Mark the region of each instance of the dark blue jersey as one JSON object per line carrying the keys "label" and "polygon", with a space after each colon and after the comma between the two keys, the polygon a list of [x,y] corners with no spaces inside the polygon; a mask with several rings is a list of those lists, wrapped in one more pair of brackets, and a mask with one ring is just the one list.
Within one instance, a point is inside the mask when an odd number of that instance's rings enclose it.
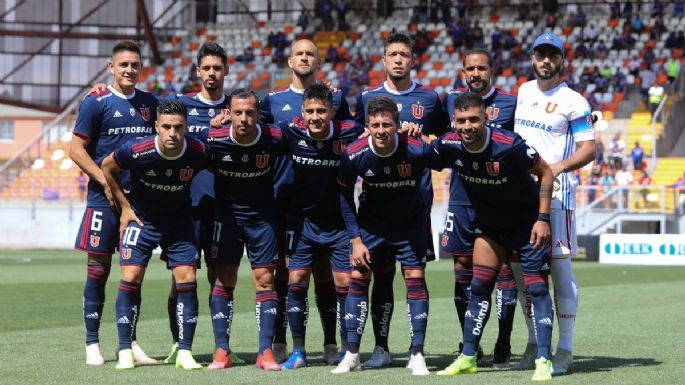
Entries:
{"label": "dark blue jersey", "polygon": [[476,223],[489,229],[507,232],[533,223],[537,217],[539,206],[539,188],[528,171],[539,159],[539,154],[516,133],[501,129],[486,127],[486,142],[481,151],[468,151],[457,133],[448,133],[433,142],[431,146],[445,167],[451,167],[461,180],[476,213]]}
{"label": "dark blue jersey", "polygon": [[[208,100],[202,97],[201,93],[191,93],[187,94],[178,94],[167,97],[166,100],[178,100],[186,106],[187,110],[188,135],[201,140],[206,140],[206,132],[210,127],[210,121],[217,115],[229,107],[228,100],[224,95],[217,101]],[[191,194],[193,206],[197,206],[204,196],[214,198],[214,181],[213,174],[207,170],[203,170],[193,180],[191,187]]]}
{"label": "dark blue jersey", "polygon": [[[282,121],[286,121],[290,122],[294,117],[301,117],[301,110],[303,103],[303,94],[304,90],[296,89],[291,85],[270,93],[260,102],[260,123],[265,124],[275,124]],[[291,186],[293,182],[293,174],[292,167],[289,157],[283,156],[278,158],[276,162],[275,183],[275,192],[278,200],[289,200],[291,196]],[[352,119],[347,101],[340,92],[333,92],[333,105],[336,110],[334,119],[339,121]]]}
{"label": "dark blue jersey", "polygon": [[[136,89],[132,95],[124,95],[116,91],[112,86],[108,86],[107,92],[101,96],[91,95],[87,96],[80,108],[73,133],[88,141],[86,151],[99,167],[104,158],[125,143],[134,139],[145,137],[153,134],[158,102],[154,95]],[[88,207],[110,207],[101,185],[94,180],[90,180],[88,187]],[[122,188],[127,191],[130,189],[130,178],[128,172],[122,172],[121,177]]]}
{"label": "dark blue jersey", "polygon": [[215,171],[215,196],[217,200],[231,204],[235,210],[249,214],[261,208],[268,208],[275,206],[274,187],[274,164],[277,157],[284,153],[282,133],[278,127],[257,125],[258,134],[254,141],[248,144],[239,144],[233,137],[231,133],[231,125],[218,128],[211,128],[208,132],[208,142],[210,146],[212,155],[212,164]]}
{"label": "dark blue jersey", "polygon": [[203,143],[191,137],[186,137],[180,154],[174,157],[168,157],[162,154],[157,145],[155,136],[126,143],[114,152],[114,159],[123,170],[130,170],[131,176],[131,187],[130,202],[134,211],[141,219],[155,223],[163,223],[185,217],[191,219],[191,210],[190,184],[194,175],[206,168],[209,163],[209,154],[207,146]]}
{"label": "dark blue jersey", "polygon": [[292,199],[289,205],[289,210],[299,216],[304,216],[320,228],[328,230],[341,230],[345,229],[340,209],[339,188],[336,182],[341,157],[347,145],[355,141],[360,134],[364,132],[364,127],[358,125],[352,120],[332,121],[328,135],[325,139],[319,140],[314,139],[310,136],[305,123],[301,118],[295,117],[289,122],[283,122],[279,123],[288,147],[288,157],[292,162],[293,174]]}
{"label": "dark blue jersey", "polygon": [[[484,107],[486,108],[486,114],[488,121],[487,125],[492,128],[498,128],[505,129],[510,131],[514,131],[514,118],[516,106],[516,96],[494,87],[492,87],[490,92],[483,98]],[[452,172],[450,183],[450,198],[449,203],[453,205],[469,205],[471,204],[464,190],[463,184],[457,174]],[[459,94],[469,91],[465,88],[451,90],[444,99],[444,104],[445,110],[449,113],[450,121],[453,125],[454,117],[454,101]]]}
{"label": "dark blue jersey", "polygon": [[359,235],[352,199],[352,194],[357,177],[363,178],[362,192],[359,198],[358,222],[362,224],[369,221],[383,224],[390,232],[394,228],[405,227],[416,221],[420,215],[425,215],[426,209],[419,185],[422,175],[429,165],[430,161],[435,158],[429,146],[420,140],[400,134],[396,137],[397,147],[390,155],[382,156],[376,153],[371,143],[371,137],[357,141],[347,147],[341,161],[338,179],[341,188],[341,192],[346,199],[341,200],[344,219],[351,238]]}

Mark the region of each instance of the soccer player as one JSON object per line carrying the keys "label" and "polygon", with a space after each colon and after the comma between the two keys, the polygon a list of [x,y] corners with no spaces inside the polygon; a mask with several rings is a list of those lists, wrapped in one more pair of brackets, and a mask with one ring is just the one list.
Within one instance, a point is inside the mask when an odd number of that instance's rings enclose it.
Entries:
{"label": "soccer player", "polygon": [[[463,334],[464,326],[464,317],[469,301],[471,281],[473,276],[472,267],[472,258],[476,227],[473,209],[459,176],[453,172],[450,181],[450,194],[449,207],[444,231],[441,238],[441,249],[445,253],[453,256],[455,279],[454,301]],[[491,55],[486,50],[477,49],[466,53],[463,60],[462,73],[468,88],[451,90],[444,99],[444,109],[450,114],[450,120],[454,122],[454,100],[464,92],[474,92],[482,97],[486,107],[487,125],[492,128],[500,128],[513,131],[516,96],[508,93],[491,85],[493,71]],[[496,287],[496,301],[499,324],[499,332],[494,351],[492,364],[494,368],[504,369],[509,367],[510,347],[510,339],[515,311],[517,290],[513,274],[505,261],[498,275]],[[482,358],[482,350],[479,346],[478,359]]]}
{"label": "soccer player", "polygon": [[[556,311],[559,324],[559,340],[553,362],[553,374],[558,375],[567,373],[572,362],[572,340],[578,300],[578,290],[571,266],[571,257],[577,253],[575,218],[575,192],[577,181],[573,172],[591,162],[595,156],[595,145],[590,106],[585,98],[570,88],[560,78],[564,65],[563,41],[552,33],[544,33],[534,41],[532,63],[537,79],[524,83],[519,90],[514,129],[531,145],[540,151],[540,155],[549,162],[555,179],[551,213],[552,238],[552,278],[554,285]],[[535,347],[534,330],[526,307],[524,307],[529,334],[528,345],[519,365],[519,369],[531,369]],[[520,274],[519,264],[512,264],[515,273]],[[525,297],[519,285],[519,298],[522,302]]]}
{"label": "soccer player", "polygon": [[[188,370],[203,368],[192,356],[192,344],[198,317],[197,286],[195,272],[199,258],[192,226],[192,211],[190,185],[192,178],[209,164],[209,151],[202,142],[187,136],[186,107],[178,101],[162,102],[157,109],[156,136],[125,143],[105,159],[102,164],[103,173],[121,211],[119,231],[121,235],[120,254],[121,278],[116,304],[116,318],[119,341],[118,362],[115,369],[131,369],[135,367],[131,344],[132,324],[138,316],[137,299],[152,252],[158,245],[162,248],[172,269],[178,294],[176,309],[176,319],[178,326],[179,350],[175,361],[176,367]],[[120,175],[122,170],[129,170],[131,175],[131,203],[127,199],[122,189]]]}
{"label": "soccer player", "polygon": [[[278,298],[273,286],[273,276],[278,257],[276,250],[276,204],[274,196],[274,161],[281,152],[282,134],[278,128],[259,125],[259,100],[254,92],[244,89],[238,89],[229,94],[230,125],[217,128],[212,127],[208,132],[208,140],[213,156],[212,164],[215,171],[215,218],[213,244],[210,256],[215,267],[216,279],[212,292],[213,296],[226,298],[229,309],[233,307],[233,294],[237,279],[238,268],[245,248],[252,268],[252,277],[256,292],[256,305],[255,310],[259,339],[259,348],[256,366],[267,371],[280,370],[280,366],[273,358],[272,344],[277,312]],[[230,338],[231,317],[226,317],[225,328]]]}
{"label": "soccer player", "polygon": [[[339,190],[336,182],[341,157],[346,146],[357,139],[364,131],[364,127],[356,124],[353,120],[338,121],[333,119],[335,112],[333,92],[323,85],[315,84],[304,91],[301,110],[302,118],[298,117],[279,123],[287,147],[293,170],[292,195],[288,209],[286,246],[288,250],[289,285],[286,310],[293,340],[293,351],[288,360],[281,365],[282,369],[289,370],[306,366],[305,336],[308,313],[307,294],[313,267],[322,259],[332,266],[337,296],[333,293],[334,313],[340,321],[342,346],[346,346],[345,342],[344,311],[350,277],[350,243],[340,209]],[[336,307],[342,314],[337,314]]]}
{"label": "soccer player", "polygon": [[[270,93],[260,102],[261,115],[260,124],[272,124],[284,121],[291,121],[296,117],[301,117],[304,90],[316,84],[316,75],[320,64],[317,46],[310,39],[299,39],[292,44],[288,64],[292,71],[292,81],[289,86]],[[276,269],[275,282],[277,292],[279,296],[279,313],[274,336],[273,353],[278,363],[287,360],[286,332],[287,326],[286,307],[286,298],[288,291],[288,270],[285,265],[285,231],[286,214],[293,198],[291,193],[293,176],[292,163],[288,156],[281,156],[276,161],[276,196],[278,211],[277,234],[279,242],[279,263]],[[324,337],[324,361],[331,366],[338,361],[338,353],[336,343],[336,295],[343,295],[344,287],[335,288],[328,258],[317,258],[312,268],[315,282],[315,301],[320,314]],[[333,92],[334,120],[339,121],[352,119],[347,102],[340,92]]]}
{"label": "soccer player", "polygon": [[[551,380],[551,354],[550,349],[553,313],[552,304],[547,285],[547,276],[549,272],[550,235],[549,214],[553,182],[551,169],[535,150],[515,133],[486,125],[486,116],[482,98],[474,93],[468,92],[460,95],[454,101],[454,121],[455,133],[449,133],[435,141],[431,146],[446,165],[450,165],[460,178],[474,208],[475,238],[473,249],[473,277],[471,283],[471,295],[465,318],[463,351],[452,364],[436,374],[447,376],[477,372],[476,351],[490,312],[490,297],[495,285],[498,273],[506,257],[514,250],[520,257],[524,280],[535,307],[534,315],[538,350],[534,380]],[[540,183],[540,187],[530,174],[536,175]]]}
{"label": "soccer player", "polygon": [[[404,34],[393,34],[384,42],[383,63],[388,76],[382,86],[367,90],[358,97],[355,119],[361,125],[366,124],[366,120],[368,104],[371,99],[378,96],[386,96],[394,100],[399,111],[400,132],[413,136],[434,134],[438,135],[449,128],[449,117],[443,108],[437,93],[431,89],[411,80],[411,70],[414,65],[414,53],[412,41]],[[391,362],[388,344],[389,328],[394,306],[392,287],[395,270],[395,264],[386,264],[383,270],[374,271],[374,283],[371,302],[371,313],[375,339],[375,347],[369,360],[363,364],[364,368],[378,368],[388,366]],[[427,238],[428,261],[434,259],[434,248],[430,226],[430,211],[433,199],[433,193],[430,169],[426,169],[420,187],[423,193],[425,213],[427,217],[426,226],[423,232]]]}
{"label": "soccer player", "polygon": [[[407,366],[414,375],[428,375],[423,351],[429,307],[428,292],[424,278],[427,244],[426,229],[428,218],[426,214],[426,204],[419,185],[431,155],[430,147],[419,139],[396,133],[401,125],[396,100],[382,96],[371,99],[367,106],[367,127],[370,133],[369,137],[360,140],[347,147],[341,161],[338,180],[341,191],[340,203],[345,223],[352,246],[350,287],[345,306],[345,318],[347,333],[347,351],[342,361],[331,373],[344,373],[361,369],[359,358],[359,348],[368,312],[368,290],[373,271],[388,271],[387,266],[400,262],[407,290],[407,309],[410,326],[410,359]],[[356,214],[353,193],[357,177],[363,178],[362,193],[359,199],[359,210]]]}
{"label": "soccer player", "polygon": [[[107,155],[127,141],[153,134],[156,110],[158,103],[154,95],[135,89],[142,66],[139,46],[133,41],[121,41],[113,47],[111,59],[108,66],[114,80],[100,96],[92,94],[86,97],[79,112],[70,145],[69,156],[89,178],[87,204],[75,243],[75,248],[88,253],[87,277],[83,297],[83,314],[86,333],[86,365],[103,365],[104,361],[99,344],[99,330],[105,298],[105,287],[110,272],[112,255],[118,242],[118,217],[113,210],[115,202],[107,182],[99,166]],[[135,361],[139,364],[152,364],[157,362],[146,355],[136,342],[135,325],[132,345]],[[122,187],[127,191],[130,187],[128,176],[125,172],[122,176]],[[137,304],[140,310],[140,298],[136,298]]]}

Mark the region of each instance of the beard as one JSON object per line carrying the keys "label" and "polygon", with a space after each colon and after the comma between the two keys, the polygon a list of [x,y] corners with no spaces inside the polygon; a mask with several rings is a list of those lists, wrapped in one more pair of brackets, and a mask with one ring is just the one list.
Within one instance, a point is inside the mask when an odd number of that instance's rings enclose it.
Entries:
{"label": "beard", "polygon": [[482,85],[478,87],[474,86],[475,81],[473,79],[470,81],[466,81],[468,87],[471,92],[476,93],[480,93],[485,90],[488,86],[489,82],[484,79],[480,78],[481,79],[477,79]]}
{"label": "beard", "polygon": [[552,78],[557,75],[560,75],[562,70],[562,65],[560,65],[555,69],[554,69],[547,75],[540,71],[537,66],[533,65],[534,72],[535,72],[538,79],[544,80],[548,80]]}
{"label": "beard", "polygon": [[300,78],[306,78],[312,75],[316,72],[316,68],[314,66],[310,66],[309,70],[304,70],[304,71],[297,68],[298,67],[293,68],[293,73]]}

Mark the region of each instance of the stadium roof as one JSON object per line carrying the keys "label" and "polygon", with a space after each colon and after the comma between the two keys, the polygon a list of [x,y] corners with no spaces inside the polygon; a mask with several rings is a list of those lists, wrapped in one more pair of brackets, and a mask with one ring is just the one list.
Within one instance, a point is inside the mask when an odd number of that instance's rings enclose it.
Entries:
{"label": "stadium roof", "polygon": [[54,118],[57,114],[34,109],[27,108],[15,106],[7,104],[0,104],[0,118],[12,117],[13,118],[48,118],[46,119]]}

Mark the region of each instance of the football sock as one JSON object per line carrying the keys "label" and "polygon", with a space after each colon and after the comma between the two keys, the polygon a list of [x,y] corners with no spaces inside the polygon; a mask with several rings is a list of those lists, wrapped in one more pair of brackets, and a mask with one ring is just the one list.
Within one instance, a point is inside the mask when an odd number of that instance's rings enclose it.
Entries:
{"label": "football sock", "polygon": [[176,309],[177,297],[169,296],[167,300],[167,308],[169,323],[169,329],[172,335],[173,340],[174,344],[178,342],[178,325],[176,319]]}
{"label": "football sock", "polygon": [[491,305],[490,300],[491,294],[495,284],[498,271],[496,268],[479,265],[473,265],[473,278],[471,282],[471,295],[468,308],[465,317],[464,342],[462,353],[468,356],[475,356],[484,329],[489,317]]}
{"label": "football sock", "polygon": [[407,293],[408,315],[409,322],[412,354],[423,352],[423,348],[427,326],[429,307],[429,297],[427,288],[425,283],[425,279],[421,277],[411,278],[404,277]]}
{"label": "football sock", "polygon": [[262,291],[256,291],[256,297],[255,314],[256,318],[259,338],[259,347],[258,354],[262,354],[267,349],[271,349],[274,338],[274,331],[276,324],[278,310],[277,309],[279,301],[278,296],[275,290],[264,290]]}
{"label": "football sock", "polygon": [[337,320],[336,313],[336,298],[335,285],[331,280],[327,282],[315,282],[315,300],[319,312],[323,330],[324,338],[324,345],[336,344],[336,324]]}
{"label": "football sock", "polygon": [[524,280],[533,303],[534,310],[533,315],[537,344],[538,358],[543,357],[547,359],[551,359],[551,344],[553,320],[553,314],[552,301],[550,297],[547,283],[547,279],[539,274],[524,274]]}
{"label": "football sock", "polygon": [[536,344],[536,340],[535,331],[533,323],[533,304],[527,288],[524,282],[522,268],[520,263],[511,263],[510,266],[514,274],[515,279],[517,283],[518,292],[517,295],[525,320],[528,332],[528,344]]}
{"label": "football sock", "polygon": [[142,290],[139,290],[138,294],[136,298],[136,303],[138,311],[137,318],[136,316],[132,324],[132,332],[131,336],[133,341],[137,341],[137,325],[140,318],[141,311],[142,297]]}
{"label": "football sock", "polygon": [[515,313],[517,297],[517,285],[512,272],[508,266],[504,265],[497,276],[496,289],[496,298],[497,312],[499,324],[499,331],[496,345],[505,348],[510,348],[510,340]]}
{"label": "football sock", "polygon": [[368,314],[368,300],[369,280],[361,278],[351,278],[349,290],[345,306],[345,322],[347,333],[348,351],[352,353],[358,353],[362,335]]}
{"label": "football sock", "polygon": [[223,349],[227,352],[229,351],[229,342],[234,308],[233,307],[233,296],[234,288],[215,284],[212,289],[210,303],[210,308],[214,338],[216,347]]}
{"label": "football sock", "polygon": [[179,331],[178,336],[179,350],[192,350],[192,345],[198,318],[198,308],[197,285],[196,281],[184,283],[176,283],[177,297],[176,317]]}
{"label": "football sock", "polygon": [[119,340],[119,350],[131,349],[132,335],[132,326],[135,319],[138,315],[137,300],[138,294],[140,290],[140,284],[121,280],[119,286],[118,295],[116,300],[115,309],[118,336]]}
{"label": "football sock", "polygon": [[570,255],[569,258],[563,258],[553,259],[551,271],[554,285],[554,292],[559,332],[559,337],[557,349],[563,349],[569,351],[573,351],[573,338],[575,321],[578,303],[578,287],[573,273]]}
{"label": "football sock", "polygon": [[303,350],[305,346],[306,325],[308,320],[309,310],[308,297],[307,299],[308,283],[289,283],[289,288],[287,298],[287,308],[288,323],[290,326],[293,342],[293,348],[298,348]]}
{"label": "football sock", "polygon": [[462,333],[464,329],[464,317],[469,304],[470,293],[471,289],[471,282],[473,275],[472,265],[464,265],[459,262],[455,261],[454,266],[455,281],[454,296],[454,303],[457,311]]}
{"label": "football sock", "polygon": [[394,303],[393,282],[395,270],[388,272],[374,272],[374,281],[371,300],[371,312],[372,322],[375,339],[375,345],[382,347],[385,351],[389,351],[388,344],[389,332],[389,328],[394,308]]}
{"label": "football sock", "polygon": [[345,304],[348,294],[349,286],[335,286],[337,303],[337,320],[340,331],[341,347],[346,346],[347,342],[347,332],[345,324]]}
{"label": "football sock", "polygon": [[99,343],[99,330],[105,299],[105,289],[111,266],[110,264],[104,264],[96,262],[89,262],[87,266],[87,277],[83,294],[83,311],[84,323],[86,331],[86,344]]}

